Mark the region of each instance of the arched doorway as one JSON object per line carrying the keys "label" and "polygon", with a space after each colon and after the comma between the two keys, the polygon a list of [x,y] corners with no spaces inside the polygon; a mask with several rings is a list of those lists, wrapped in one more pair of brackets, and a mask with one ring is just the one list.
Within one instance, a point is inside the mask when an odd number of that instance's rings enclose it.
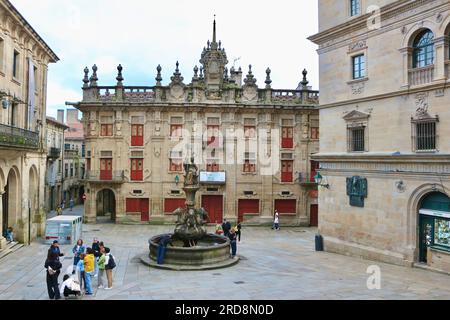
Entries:
{"label": "arched doorway", "polygon": [[28,231],[27,229],[28,237],[30,242],[32,237],[31,233],[32,219],[38,209],[38,177],[37,170],[35,166],[31,166],[29,173],[28,195],[29,199],[27,208],[28,210],[27,215],[28,213]]}
{"label": "arched doorway", "polygon": [[2,230],[5,231],[8,227],[12,227],[16,238],[18,235],[16,225],[18,221],[18,216],[20,212],[21,204],[21,196],[18,170],[16,168],[12,168],[9,172],[4,190],[5,191],[2,197]]}
{"label": "arched doorway", "polygon": [[105,222],[109,220],[115,222],[116,214],[115,196],[113,191],[110,189],[103,189],[97,193],[96,203],[96,207],[97,221]]}
{"label": "arched doorway", "polygon": [[419,231],[419,262],[426,263],[427,261],[427,253],[429,247],[436,247],[450,252],[450,199],[446,194],[439,192],[433,192],[428,194],[421,200],[419,208],[419,221],[418,225]]}

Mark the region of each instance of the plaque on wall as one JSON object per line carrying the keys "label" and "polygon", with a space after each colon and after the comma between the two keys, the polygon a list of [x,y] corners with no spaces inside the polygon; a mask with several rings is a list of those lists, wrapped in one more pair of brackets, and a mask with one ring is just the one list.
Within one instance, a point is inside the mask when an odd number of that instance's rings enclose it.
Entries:
{"label": "plaque on wall", "polygon": [[352,206],[364,208],[364,199],[367,198],[368,192],[368,188],[367,179],[357,176],[346,179],[346,186],[347,194],[349,197],[350,205]]}

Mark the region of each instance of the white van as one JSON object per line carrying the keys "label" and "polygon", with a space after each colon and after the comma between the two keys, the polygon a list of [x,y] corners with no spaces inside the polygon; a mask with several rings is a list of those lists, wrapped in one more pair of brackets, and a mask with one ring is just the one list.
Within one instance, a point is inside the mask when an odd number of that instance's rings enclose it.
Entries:
{"label": "white van", "polygon": [[45,242],[48,244],[52,244],[55,239],[62,245],[67,244],[75,244],[77,240],[81,238],[82,230],[82,226],[83,218],[80,216],[66,216],[62,215],[47,220],[46,227]]}

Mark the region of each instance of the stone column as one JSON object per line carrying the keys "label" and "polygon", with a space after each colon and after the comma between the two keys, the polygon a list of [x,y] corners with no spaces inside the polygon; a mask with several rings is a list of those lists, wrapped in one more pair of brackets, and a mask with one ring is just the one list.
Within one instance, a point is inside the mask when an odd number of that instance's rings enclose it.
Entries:
{"label": "stone column", "polygon": [[402,63],[403,73],[403,82],[402,87],[408,87],[409,85],[409,71],[411,68],[411,63],[410,63],[412,55],[413,49],[409,47],[399,49],[400,53],[401,51],[403,64]]}
{"label": "stone column", "polygon": [[3,236],[3,228],[2,230],[3,224],[3,220],[2,222],[3,216],[3,210],[2,197],[4,193],[4,191],[0,191],[0,249],[4,249],[6,246],[6,240]]}
{"label": "stone column", "polygon": [[435,72],[433,81],[434,80],[442,80],[446,79],[446,68],[445,63],[447,54],[445,49],[446,47],[446,36],[435,39],[435,45],[436,55],[434,64],[435,66]]}

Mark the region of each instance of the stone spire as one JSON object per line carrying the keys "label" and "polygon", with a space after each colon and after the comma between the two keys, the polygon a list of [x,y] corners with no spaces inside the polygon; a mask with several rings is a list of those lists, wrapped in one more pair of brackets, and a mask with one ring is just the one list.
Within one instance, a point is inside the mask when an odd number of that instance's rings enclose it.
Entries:
{"label": "stone spire", "polygon": [[244,81],[245,85],[252,86],[256,85],[257,79],[255,79],[251,69],[252,69],[252,65],[249,65],[249,70],[245,80],[244,78]]}
{"label": "stone spire", "polygon": [[174,72],[172,77],[171,78],[172,83],[182,83],[184,79],[181,75],[180,71],[179,70],[179,63],[177,60],[176,65],[176,67],[175,72]]}
{"label": "stone spire", "polygon": [[225,66],[226,66],[228,62],[227,57],[225,51],[221,46],[221,41],[220,44],[220,49],[217,39],[217,26],[215,17],[214,16],[213,27],[213,33],[212,42],[208,41],[207,43],[207,47],[203,49],[200,61],[203,67],[205,82],[209,91],[219,91],[223,83],[224,79]]}

